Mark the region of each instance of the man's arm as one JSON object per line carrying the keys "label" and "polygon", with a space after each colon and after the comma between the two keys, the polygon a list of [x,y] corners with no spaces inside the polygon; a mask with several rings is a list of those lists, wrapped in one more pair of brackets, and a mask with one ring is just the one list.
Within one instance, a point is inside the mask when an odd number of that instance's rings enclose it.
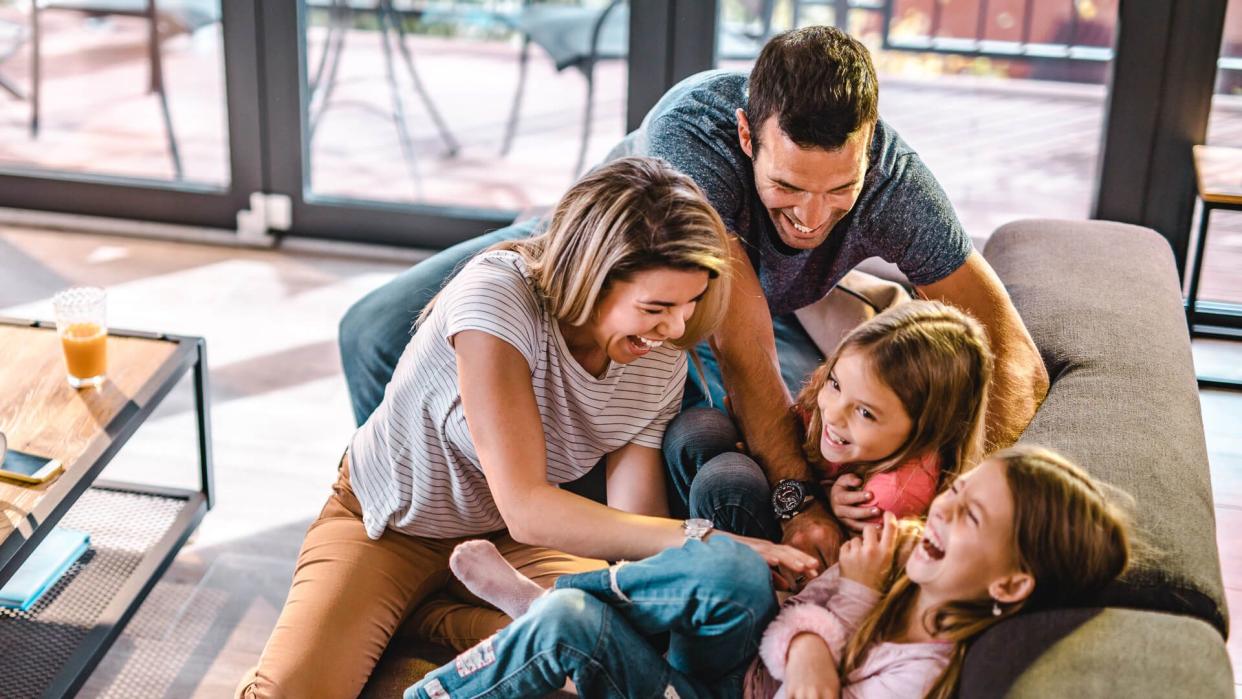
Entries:
{"label": "man's arm", "polygon": [[1011,446],[1030,422],[1047,393],[1049,385],[1048,375],[1037,348],[1002,283],[989,264],[978,251],[972,251],[963,265],[940,281],[917,288],[920,296],[952,305],[969,313],[986,328],[995,360],[995,364],[986,417],[986,435],[988,451]]}
{"label": "man's arm", "polygon": [[[720,364],[722,376],[730,402],[751,455],[760,463],[771,486],[784,479],[814,480],[799,445],[799,438],[791,410],[792,398],[780,375],[772,321],[759,280],[740,241],[731,237],[732,274],[729,311],[725,323],[713,336],[711,344]],[[842,537],[839,528],[822,503],[817,502],[793,518],[782,523],[784,531],[783,541],[821,559],[825,569],[835,561]]]}

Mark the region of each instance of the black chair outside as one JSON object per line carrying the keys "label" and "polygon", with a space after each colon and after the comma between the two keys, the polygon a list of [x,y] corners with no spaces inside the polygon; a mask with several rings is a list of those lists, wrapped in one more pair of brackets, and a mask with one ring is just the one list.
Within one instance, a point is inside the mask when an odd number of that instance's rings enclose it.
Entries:
{"label": "black chair outside", "polygon": [[150,67],[150,92],[157,95],[161,109],[171,161],[176,179],[183,179],[183,169],[168,102],[161,50],[162,33],[161,26],[167,29],[165,34],[190,33],[220,20],[219,0],[148,0],[34,0],[30,14],[32,53],[31,82],[31,137],[37,138],[40,126],[41,68],[42,59],[41,50],[40,15],[48,11],[72,11],[95,17],[124,16],[144,18],[148,23],[147,48]]}
{"label": "black chair outside", "polygon": [[601,8],[570,5],[527,4],[514,16],[506,16],[502,18],[524,37],[519,60],[519,77],[501,149],[501,156],[509,154],[515,135],[527,76],[531,43],[537,44],[547,52],[559,72],[571,67],[581,71],[586,81],[586,99],[579,152],[574,169],[575,176],[582,171],[590,138],[594,105],[594,69],[599,60],[626,59],[628,48],[629,7],[625,0],[613,0]]}

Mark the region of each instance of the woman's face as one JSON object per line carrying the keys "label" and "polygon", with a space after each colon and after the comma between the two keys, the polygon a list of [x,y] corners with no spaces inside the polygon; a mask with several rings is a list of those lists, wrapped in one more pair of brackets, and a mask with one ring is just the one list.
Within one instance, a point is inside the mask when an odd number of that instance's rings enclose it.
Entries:
{"label": "woman's face", "polygon": [[709,275],[706,271],[659,268],[634,273],[628,280],[614,281],[598,304],[589,329],[594,341],[612,361],[624,364],[636,360],[664,342],[680,338],[699,301],[708,289]]}
{"label": "woman's face", "polygon": [[910,580],[919,585],[922,593],[939,602],[995,599],[1004,603],[1017,601],[1029,594],[1029,589],[1021,585],[1011,589],[1005,581],[1031,577],[1020,571],[1014,540],[1014,504],[1002,462],[989,459],[968,473],[956,479],[947,490],[935,498],[930,507],[924,538],[915,547],[906,564],[906,572]]}
{"label": "woman's face", "polygon": [[907,439],[914,424],[900,399],[887,384],[880,380],[860,352],[847,350],[839,357],[817,399],[822,424],[820,450],[826,460],[840,464],[881,460],[893,454]]}

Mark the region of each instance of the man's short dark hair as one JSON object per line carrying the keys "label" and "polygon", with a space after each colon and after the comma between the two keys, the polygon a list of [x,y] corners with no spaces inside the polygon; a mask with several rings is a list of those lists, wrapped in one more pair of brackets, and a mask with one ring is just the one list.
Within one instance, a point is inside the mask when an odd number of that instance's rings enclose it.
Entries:
{"label": "man's short dark hair", "polygon": [[757,153],[760,129],[769,117],[777,116],[780,129],[795,143],[804,148],[816,147],[830,150],[842,147],[849,135],[878,118],[878,83],[869,52],[866,47],[843,31],[830,26],[811,26],[786,32],[773,37],[762,50],[750,74],[747,114],[753,143]]}

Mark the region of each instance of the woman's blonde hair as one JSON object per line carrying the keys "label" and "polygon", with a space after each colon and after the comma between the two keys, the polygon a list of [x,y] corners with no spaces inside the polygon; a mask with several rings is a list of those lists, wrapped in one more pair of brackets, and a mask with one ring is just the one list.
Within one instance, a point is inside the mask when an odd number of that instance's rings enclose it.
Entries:
{"label": "woman's blonde hair", "polygon": [[[583,176],[559,201],[544,232],[530,238],[498,243],[487,250],[511,250],[521,255],[546,309],[555,319],[579,326],[589,321],[599,301],[614,282],[627,280],[637,273],[654,269],[700,270],[708,272],[708,286],[687,323],[683,335],[668,342],[679,349],[689,349],[713,332],[724,317],[728,295],[729,244],[722,220],[693,180],[660,159],[628,156],[608,163]],[[435,299],[424,310],[419,323],[429,315]]]}
{"label": "woman's blonde hair", "polygon": [[797,397],[796,407],[807,419],[806,439],[803,448],[810,462],[819,463],[823,458],[818,444],[823,425],[816,398],[839,359],[846,352],[860,352],[872,372],[898,396],[913,424],[909,436],[893,453],[877,461],[852,464],[853,470],[862,477],[890,469],[934,451],[939,456],[942,478],[971,468],[983,454],[984,417],[994,361],[985,332],[979,323],[962,311],[935,301],[914,300],[887,310],[854,329],[842,340],[831,357],[811,375]]}
{"label": "woman's blonde hair", "polygon": [[[1001,614],[994,614],[994,600],[958,600],[934,610],[922,622],[929,633],[954,644],[950,662],[926,696],[935,699],[948,699],[955,691],[969,641],[996,623],[1019,612],[1088,603],[1123,572],[1131,558],[1130,521],[1122,508],[1086,473],[1060,455],[1040,447],[1020,445],[994,453],[988,459],[1001,463],[1013,501],[1013,544],[1020,569],[1035,578],[1034,590],[1026,599],[1000,606]],[[901,636],[916,599],[918,588],[902,571],[885,595],[864,620],[846,646],[841,667],[842,679],[859,666],[869,645]]]}

